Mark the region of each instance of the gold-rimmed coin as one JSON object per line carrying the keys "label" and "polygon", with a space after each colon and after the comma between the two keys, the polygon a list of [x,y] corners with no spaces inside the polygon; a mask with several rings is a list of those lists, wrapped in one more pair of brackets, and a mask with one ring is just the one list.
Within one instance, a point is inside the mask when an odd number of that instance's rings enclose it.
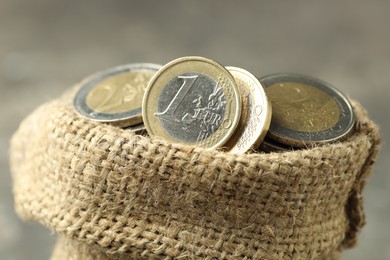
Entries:
{"label": "gold-rimmed coin", "polygon": [[220,147],[232,136],[238,124],[241,113],[241,100],[237,86],[233,77],[223,66],[212,60],[202,57],[190,56],[180,58],[172,61],[167,64],[156,73],[150,81],[144,96],[142,109],[144,124],[150,136],[157,136],[173,142],[199,146],[209,149]]}
{"label": "gold-rimmed coin", "polygon": [[83,116],[96,121],[108,123],[121,127],[125,127],[142,123],[142,101],[145,90],[149,81],[152,77],[161,67],[161,65],[145,63],[131,64],[116,67],[93,75],[83,82],[81,87],[74,99],[74,105],[76,112]]}
{"label": "gold-rimmed coin", "polygon": [[268,136],[278,142],[297,147],[310,147],[316,144],[327,142],[333,142],[344,138],[353,131],[355,120],[353,109],[347,98],[339,91],[324,81],[308,76],[293,74],[276,74],[261,78],[260,80],[266,88],[266,92],[272,103],[273,113]]}
{"label": "gold-rimmed coin", "polygon": [[236,131],[229,141],[225,145],[225,147],[234,153],[244,153],[254,148],[258,147],[264,138],[269,128],[272,112],[272,107],[268,99],[263,87],[257,78],[249,72],[243,69],[229,66],[227,70],[232,74],[235,79],[239,89],[242,101],[242,114]]}

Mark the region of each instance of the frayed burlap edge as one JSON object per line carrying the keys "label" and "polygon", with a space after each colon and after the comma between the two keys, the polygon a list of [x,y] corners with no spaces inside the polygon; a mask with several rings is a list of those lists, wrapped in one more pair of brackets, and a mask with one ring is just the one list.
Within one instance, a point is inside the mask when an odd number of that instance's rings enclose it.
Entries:
{"label": "frayed burlap edge", "polygon": [[12,140],[11,161],[14,183],[15,205],[18,213],[23,219],[39,221],[63,236],[55,252],[63,248],[76,252],[90,251],[96,260],[98,255],[115,259],[140,257],[222,259],[240,258],[267,259],[301,259],[336,258],[341,250],[355,245],[357,234],[365,223],[361,193],[378,150],[380,140],[377,127],[369,120],[365,111],[359,104],[353,103],[358,122],[355,133],[345,141],[304,150],[281,153],[235,155],[219,151],[210,151],[135,135],[123,129],[90,121],[75,114],[71,102],[74,90],[59,99],[41,106],[22,123]]}

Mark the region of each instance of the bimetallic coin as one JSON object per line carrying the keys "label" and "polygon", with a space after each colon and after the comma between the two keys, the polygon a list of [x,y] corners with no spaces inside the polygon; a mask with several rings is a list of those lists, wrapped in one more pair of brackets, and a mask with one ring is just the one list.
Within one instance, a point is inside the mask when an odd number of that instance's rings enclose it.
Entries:
{"label": "bimetallic coin", "polygon": [[355,119],[352,107],[346,97],[336,89],[323,81],[307,76],[292,74],[277,74],[264,77],[260,80],[266,88],[267,94],[272,104],[273,113],[269,133],[269,137],[279,142],[290,145],[300,147],[312,146],[316,144],[327,142],[333,142],[344,138],[353,130]]}
{"label": "bimetallic coin", "polygon": [[81,88],[74,98],[74,106],[76,111],[83,116],[96,121],[110,123],[122,127],[139,124],[142,123],[142,101],[145,90],[149,81],[152,77],[161,67],[161,65],[143,63],[138,64],[132,64],[120,66],[95,74],[82,83]]}
{"label": "bimetallic coin", "polygon": [[157,72],[150,81],[144,96],[142,111],[145,126],[150,136],[158,136],[170,141],[199,146],[210,149],[220,147],[231,137],[235,130],[239,121],[241,113],[241,101],[236,83],[232,75],[221,65],[207,58],[191,56],[177,59],[167,64]]}
{"label": "bimetallic coin", "polygon": [[232,152],[235,153],[244,153],[253,148],[256,148],[262,141],[268,131],[271,119],[272,109],[270,102],[269,102],[263,87],[257,78],[249,72],[243,69],[234,67],[226,67],[235,79],[241,95],[242,103],[242,114],[236,131],[229,141],[224,146]]}

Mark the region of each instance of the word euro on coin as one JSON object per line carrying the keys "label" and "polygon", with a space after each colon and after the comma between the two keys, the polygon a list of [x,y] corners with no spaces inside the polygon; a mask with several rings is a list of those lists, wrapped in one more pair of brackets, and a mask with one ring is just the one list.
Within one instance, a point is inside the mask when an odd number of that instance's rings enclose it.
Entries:
{"label": "word euro on coin", "polygon": [[191,56],[177,59],[170,62],[158,71],[150,81],[144,96],[142,111],[145,126],[150,136],[158,136],[170,141],[199,146],[209,149],[220,147],[232,136],[238,124],[241,113],[241,101],[238,88],[232,75],[222,66],[216,62],[206,58]]}
{"label": "word euro on coin", "polygon": [[353,110],[351,104],[343,94],[326,82],[307,76],[292,74],[276,74],[264,77],[260,80],[265,87],[272,104],[273,113],[268,136],[273,139],[281,143],[298,147],[305,147],[326,142],[333,142],[344,138],[353,130],[355,119]]}
{"label": "word euro on coin", "polygon": [[227,147],[231,147],[230,151],[234,153],[244,153],[254,148],[258,147],[264,138],[269,128],[272,114],[272,107],[269,101],[263,87],[257,78],[249,72],[243,69],[234,67],[226,67],[228,71],[232,74],[236,81],[242,98],[242,112],[238,127],[237,127],[236,131],[230,140],[224,145]]}
{"label": "word euro on coin", "polygon": [[82,83],[81,88],[74,98],[74,106],[76,111],[81,115],[90,119],[101,122],[110,123],[117,126],[124,127],[135,125],[142,123],[142,101],[145,90],[149,81],[152,77],[161,67],[161,65],[143,63],[138,64],[130,64],[117,67],[95,74]]}

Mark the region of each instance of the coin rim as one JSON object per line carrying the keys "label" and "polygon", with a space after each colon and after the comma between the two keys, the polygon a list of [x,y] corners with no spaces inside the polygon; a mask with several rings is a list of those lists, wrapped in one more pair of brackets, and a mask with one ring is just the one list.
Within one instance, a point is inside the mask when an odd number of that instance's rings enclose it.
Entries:
{"label": "coin rim", "polygon": [[[239,148],[236,146],[239,140],[239,138],[233,143],[228,142],[226,143],[233,146],[226,148],[229,149],[229,152],[236,153],[244,153],[252,149],[256,149],[260,145],[267,133],[270,126],[272,114],[272,106],[264,87],[258,78],[248,71],[239,67],[229,66],[224,67],[230,72],[240,73],[242,76],[247,77],[254,83],[254,87],[260,92],[262,96],[261,101],[262,110],[262,114],[265,113],[263,123],[261,127],[262,129],[259,135],[257,136],[254,134],[252,139],[245,148]],[[245,84],[243,87],[249,92],[252,100],[256,100],[255,93],[256,90],[252,92],[249,88],[249,86]],[[244,124],[244,126],[247,126],[250,119],[252,118],[248,117],[246,122],[244,122],[240,119],[238,127],[243,126],[240,124]],[[235,79],[236,79],[233,73],[231,73]],[[240,88],[239,85],[236,81],[238,87]],[[250,108],[243,108],[241,109],[248,109]],[[235,134],[236,134],[238,130],[237,128]],[[243,99],[242,95],[240,99]],[[244,129],[242,133],[245,131]],[[240,93],[241,96],[241,90]]]}
{"label": "coin rim", "polygon": [[[324,92],[334,100],[339,107],[340,111],[340,116],[338,122],[330,128],[322,131],[314,132],[307,132],[292,130],[276,124],[271,121],[271,123],[268,134],[269,137],[281,143],[298,147],[304,147],[311,146],[315,144],[325,143],[329,143],[344,139],[352,132],[355,124],[355,117],[352,105],[351,104],[345,95],[336,88],[324,81],[313,77],[299,74],[289,73],[278,73],[265,76],[260,79],[266,89],[271,86],[277,83],[290,82],[302,83],[312,87],[314,87]],[[343,130],[335,135],[335,133],[329,130],[338,126],[341,126]]]}
{"label": "coin rim", "polygon": [[128,111],[115,113],[108,113],[96,112],[87,105],[86,101],[87,97],[90,92],[96,85],[98,83],[107,78],[120,74],[129,72],[146,71],[150,71],[156,73],[162,66],[162,65],[151,63],[133,63],[131,64],[121,65],[94,74],[81,82],[81,86],[79,91],[76,94],[73,100],[73,103],[75,111],[82,116],[87,118],[98,122],[111,123],[118,126],[123,127],[134,125],[142,123],[142,105],[138,108],[133,109]]}
{"label": "coin rim", "polygon": [[[146,129],[150,136],[158,136],[163,138],[169,141],[177,142],[189,145],[197,145],[206,149],[214,149],[220,147],[227,142],[234,133],[238,125],[241,114],[241,99],[238,88],[234,79],[230,72],[223,66],[219,63],[213,60],[204,57],[198,56],[186,56],[175,59],[169,62],[160,69],[151,79],[145,92],[142,104],[142,115],[143,119]],[[187,143],[173,137],[166,133],[166,132],[159,122],[158,122],[157,126],[160,126],[160,131],[165,134],[163,136],[157,135],[155,130],[150,125],[150,120],[148,115],[149,109],[148,107],[150,106],[148,100],[151,92],[156,82],[160,80],[161,75],[163,75],[168,69],[172,70],[172,67],[180,65],[181,67],[183,63],[190,62],[194,61],[201,62],[205,63],[214,67],[221,72],[227,80],[229,80],[233,91],[234,101],[236,105],[234,111],[230,111],[235,114],[233,118],[231,127],[226,133],[220,140],[209,147],[203,146],[201,142],[191,142]],[[167,82],[159,83],[165,86],[174,77],[170,77],[170,78]],[[194,71],[198,73],[210,76],[207,73],[199,71]],[[188,68],[188,72],[194,72],[189,64]],[[157,111],[157,102],[154,108],[152,107],[153,111]],[[176,73],[172,73],[177,76]],[[234,108],[232,104],[232,108]]]}

